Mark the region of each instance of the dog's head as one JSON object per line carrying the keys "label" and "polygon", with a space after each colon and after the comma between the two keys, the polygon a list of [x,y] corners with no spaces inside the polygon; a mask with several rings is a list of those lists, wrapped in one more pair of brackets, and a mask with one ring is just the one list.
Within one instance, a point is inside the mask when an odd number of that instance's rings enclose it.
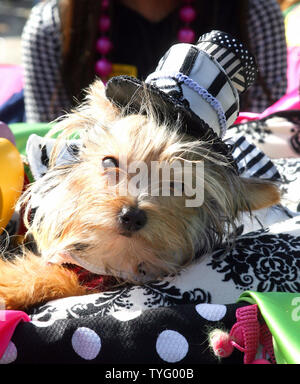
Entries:
{"label": "dog's head", "polygon": [[234,223],[240,211],[263,208],[276,203],[279,197],[276,187],[270,183],[241,178],[234,172],[226,157],[213,151],[210,142],[197,140],[181,133],[180,122],[170,125],[166,116],[165,121],[159,123],[153,110],[145,103],[146,112],[128,115],[111,104],[105,97],[103,84],[99,80],[90,89],[86,103],[57,124],[55,131],[61,131],[63,140],[75,132],[80,134],[82,145],[73,162],[62,166],[55,165],[60,141],[52,152],[50,169],[43,177],[34,183],[21,200],[26,206],[26,217],[30,216],[32,196],[39,194],[40,202],[33,218],[27,222],[28,230],[34,237],[43,257],[50,259],[58,255],[69,257],[93,272],[123,276],[138,281],[140,269],[146,269],[154,278],[175,271],[192,260],[197,252],[205,253],[221,242],[229,231],[234,230]]}

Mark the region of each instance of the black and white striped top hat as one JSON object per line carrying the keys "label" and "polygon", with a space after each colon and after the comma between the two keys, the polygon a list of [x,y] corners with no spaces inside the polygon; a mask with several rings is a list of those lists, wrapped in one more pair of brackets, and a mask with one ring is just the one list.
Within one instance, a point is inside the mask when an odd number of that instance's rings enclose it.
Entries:
{"label": "black and white striped top hat", "polygon": [[[254,82],[257,70],[254,58],[250,52],[239,41],[228,34],[220,31],[212,31],[201,36],[195,45],[183,43],[173,45],[161,59],[155,71],[148,76],[144,83],[135,78],[127,76],[120,76],[110,79],[107,84],[106,91],[107,97],[118,106],[130,106],[129,111],[139,111],[143,100],[145,89],[149,92],[151,102],[157,111],[163,116],[167,116],[172,119],[181,119],[183,131],[198,138],[215,137],[220,139],[225,135],[226,129],[233,124],[239,114],[239,94],[245,91]],[[225,148],[220,147],[221,152],[226,152]],[[221,140],[217,140],[219,145]]]}

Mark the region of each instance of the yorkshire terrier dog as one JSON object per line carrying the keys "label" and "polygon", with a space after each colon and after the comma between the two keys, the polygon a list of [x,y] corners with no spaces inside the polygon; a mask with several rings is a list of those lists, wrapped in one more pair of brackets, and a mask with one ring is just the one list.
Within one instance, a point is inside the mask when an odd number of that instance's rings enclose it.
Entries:
{"label": "yorkshire terrier dog", "polygon": [[[197,251],[207,252],[221,242],[240,211],[260,209],[278,203],[279,196],[276,186],[268,182],[241,178],[233,172],[224,157],[211,151],[209,142],[196,140],[164,125],[157,124],[155,116],[138,114],[125,116],[104,97],[102,83],[98,82],[93,85],[88,98],[90,102],[57,125],[56,130],[63,130],[63,137],[81,130],[82,150],[74,164],[55,166],[55,150],[50,160],[52,165],[49,171],[29,188],[21,199],[20,204],[26,204],[25,218],[30,217],[30,199],[32,193],[40,193],[41,203],[31,221],[27,220],[26,225],[36,241],[40,255],[29,253],[10,262],[0,260],[0,295],[5,301],[6,309],[23,309],[56,298],[86,294],[87,289],[79,284],[76,274],[60,265],[47,262],[54,258],[81,260],[84,267],[95,264],[101,264],[106,273],[114,275],[116,270],[135,274],[143,263],[151,270],[153,276],[159,277],[166,273],[172,273],[188,263]],[[125,195],[120,197],[109,180],[111,170],[116,168],[117,174],[122,172],[122,164],[118,162],[122,156],[130,162],[141,161],[150,167],[153,161],[171,163],[178,159],[182,162],[197,163],[204,160],[204,203],[199,207],[187,207],[185,203],[187,197],[184,193],[180,196],[152,196],[144,191],[138,196]],[[125,174],[127,180],[136,175]]]}
{"label": "yorkshire terrier dog", "polygon": [[[215,150],[214,140],[197,138],[182,130],[181,119],[171,120],[167,114],[161,119],[144,89],[144,99],[139,111],[128,113],[130,107],[117,105],[108,98],[103,83],[97,80],[90,88],[84,104],[58,122],[53,133],[61,132],[51,155],[49,170],[29,187],[19,201],[19,207],[23,207],[25,223],[37,246],[37,254],[28,251],[10,261],[0,259],[0,298],[4,299],[6,309],[25,309],[62,297],[83,295],[92,292],[79,282],[77,274],[65,266],[66,263],[76,264],[93,273],[115,276],[129,282],[142,283],[139,273],[142,268],[154,279],[177,271],[191,262],[196,253],[207,253],[234,231],[235,224],[240,212],[261,209],[277,203],[280,198],[277,186],[270,182],[239,177],[227,155]],[[186,204],[192,199],[184,179],[179,180],[171,171],[169,178],[170,192],[168,196],[162,194],[163,183],[161,177],[155,184],[155,193],[151,193],[150,186],[154,184],[150,172],[136,182],[141,166],[128,169],[131,164],[142,164],[149,170],[162,164],[171,166],[175,162],[188,170],[192,185],[201,188],[203,199],[199,205]],[[57,164],[61,143],[76,135],[80,136],[80,148],[73,161],[66,164]],[[196,172],[199,164],[203,164],[203,172]],[[40,197],[39,203],[35,205],[36,196]],[[129,188],[135,184],[135,191]]]}

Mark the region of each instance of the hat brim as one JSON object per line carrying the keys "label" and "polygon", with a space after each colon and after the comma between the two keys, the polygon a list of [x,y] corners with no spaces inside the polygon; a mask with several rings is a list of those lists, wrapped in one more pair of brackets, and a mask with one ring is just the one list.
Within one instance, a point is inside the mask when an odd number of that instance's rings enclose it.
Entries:
{"label": "hat brim", "polygon": [[112,78],[107,82],[106,89],[106,97],[119,108],[125,108],[125,113],[129,114],[136,113],[146,113],[142,107],[146,101],[150,102],[153,109],[160,122],[164,122],[167,120],[176,122],[180,120],[181,132],[202,140],[210,140],[215,151],[227,157],[236,172],[236,166],[231,154],[231,150],[230,146],[222,141],[208,124],[197,116],[189,107],[172,96],[165,93],[155,86],[143,82],[136,78],[128,76],[118,76]]}
{"label": "hat brim", "polygon": [[214,133],[211,127],[203,120],[198,117],[186,104],[182,103],[177,99],[165,93],[155,86],[143,82],[133,77],[127,76],[118,76],[110,79],[106,86],[106,95],[108,99],[120,108],[125,108],[125,110],[128,114],[135,113],[145,113],[143,106],[147,105],[147,102],[150,102],[152,108],[160,122],[165,122],[167,117],[168,121],[175,122],[179,120],[182,126],[182,130],[186,133],[198,138],[204,137]]}

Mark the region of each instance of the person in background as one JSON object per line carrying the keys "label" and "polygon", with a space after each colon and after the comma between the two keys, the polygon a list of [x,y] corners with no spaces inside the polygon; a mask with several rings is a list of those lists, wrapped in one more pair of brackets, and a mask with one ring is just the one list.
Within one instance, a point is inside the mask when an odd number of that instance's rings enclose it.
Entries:
{"label": "person in background", "polygon": [[287,53],[283,18],[279,5],[276,0],[126,0],[43,0],[33,8],[22,35],[22,54],[25,77],[25,109],[28,122],[49,122],[65,113],[77,102],[82,100],[84,94],[83,90],[98,76],[105,81],[113,75],[127,74],[143,79],[154,70],[159,60],[170,46],[177,42],[196,43],[199,36],[213,29],[225,31],[240,39],[256,57],[259,71],[256,83],[241,99],[241,109],[245,111],[261,112],[285,94],[286,86]]}

